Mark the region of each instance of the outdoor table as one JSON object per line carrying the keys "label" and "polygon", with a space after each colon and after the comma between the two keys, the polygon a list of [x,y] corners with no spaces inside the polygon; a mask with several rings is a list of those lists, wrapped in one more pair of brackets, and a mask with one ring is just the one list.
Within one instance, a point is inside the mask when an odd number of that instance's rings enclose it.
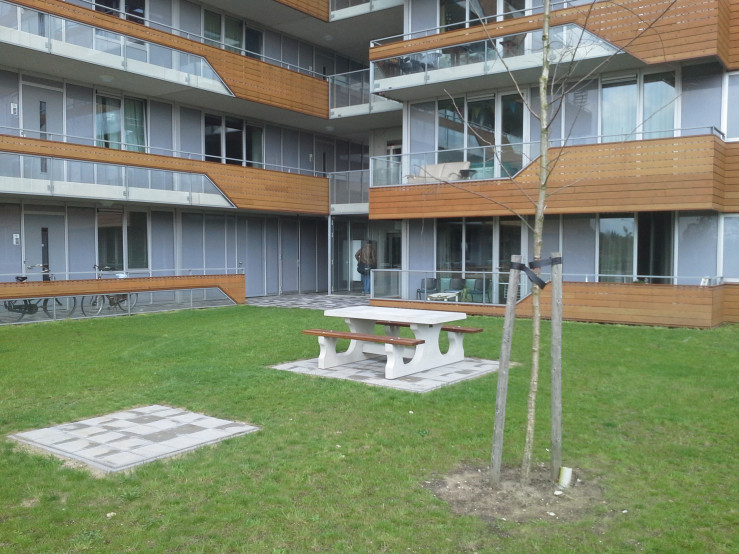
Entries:
{"label": "outdoor table", "polygon": [[458,301],[459,296],[461,291],[451,291],[449,292],[442,292],[429,294],[427,297],[427,300],[432,301],[449,301],[451,300]]}
{"label": "outdoor table", "polygon": [[[416,338],[426,342],[415,347],[407,347],[402,357],[410,359],[401,363],[392,363],[389,355],[385,378],[392,379],[444,365],[458,362],[464,359],[463,337],[457,333],[449,333],[449,348],[446,353],[442,353],[439,346],[439,338],[443,325],[451,322],[466,319],[466,313],[367,306],[358,306],[325,310],[324,315],[331,317],[343,317],[352,332],[372,335],[377,321],[394,322],[408,325]],[[342,353],[329,353],[324,361],[324,368],[341,365],[387,354],[384,345],[358,340],[352,340],[347,351]],[[397,336],[400,327],[385,325],[386,333]]]}

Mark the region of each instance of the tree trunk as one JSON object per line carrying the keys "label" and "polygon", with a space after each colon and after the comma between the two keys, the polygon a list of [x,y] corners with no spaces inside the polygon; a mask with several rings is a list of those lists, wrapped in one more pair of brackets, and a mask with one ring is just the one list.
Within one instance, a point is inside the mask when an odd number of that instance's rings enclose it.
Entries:
{"label": "tree trunk", "polygon": [[[548,119],[549,105],[548,90],[550,62],[549,58],[550,48],[550,0],[544,0],[543,4],[542,49],[542,68],[539,80],[539,91],[541,107],[540,118],[540,145],[541,153],[539,162],[539,189],[534,226],[534,245],[533,260],[540,260],[542,251],[544,214],[546,207],[546,196],[549,171],[548,149],[549,139],[549,123]],[[540,350],[540,330],[541,326],[540,291],[539,287],[534,283],[532,294],[533,307],[532,366],[528,401],[526,435],[522,466],[521,481],[523,485],[529,482],[532,459],[535,423],[536,399],[538,387]]]}
{"label": "tree trunk", "polygon": [[[502,456],[509,369],[511,348],[515,318],[515,308],[518,294],[511,294],[511,291],[518,291],[520,270],[511,268],[508,286],[508,295],[499,363],[492,451],[491,462],[491,473],[490,477],[492,486],[496,488],[500,485],[500,473]],[[521,255],[513,255],[510,261],[514,263],[521,263]]]}

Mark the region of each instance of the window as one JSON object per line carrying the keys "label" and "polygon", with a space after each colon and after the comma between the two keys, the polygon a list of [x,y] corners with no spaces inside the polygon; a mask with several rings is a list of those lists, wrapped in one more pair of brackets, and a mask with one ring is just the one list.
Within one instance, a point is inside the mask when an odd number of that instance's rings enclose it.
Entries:
{"label": "window", "polygon": [[126,214],[126,226],[127,260],[124,259],[124,213],[120,210],[99,210],[97,215],[98,223],[98,265],[102,268],[108,268],[115,271],[122,271],[128,269],[143,269],[148,268],[148,216],[146,212],[130,212]]}
{"label": "window", "polygon": [[204,148],[206,160],[224,163],[261,167],[263,163],[263,131],[261,127],[249,125],[243,120],[239,118],[209,114],[204,114]]}
{"label": "window", "polygon": [[127,20],[139,23],[144,23],[145,13],[145,0],[95,0],[95,10],[106,14],[117,15]]}
{"label": "window", "polygon": [[634,139],[637,126],[637,95],[638,91],[636,75],[612,81],[603,81],[601,95],[602,100],[601,133],[603,142],[612,142]]}
{"label": "window", "polygon": [[633,278],[635,224],[633,216],[602,216],[599,221],[599,281],[604,282],[631,282]]}
{"label": "window", "polygon": [[126,231],[127,239],[128,269],[143,269],[148,268],[148,236],[147,213],[143,212],[128,212]]}
{"label": "window", "polygon": [[739,256],[736,255],[739,250],[739,216],[733,215],[724,217],[723,234],[723,276],[725,280],[733,282],[739,282]]}
{"label": "window", "polygon": [[661,73],[649,74],[644,76],[643,101],[643,135],[644,139],[672,137],[675,126],[675,105],[676,93],[674,72],[663,72]]}
{"label": "window", "polygon": [[123,215],[121,211],[114,211],[98,210],[98,265],[102,268],[107,268],[120,271],[124,270],[123,247],[123,234],[122,219]]}
{"label": "window", "polygon": [[114,149],[123,149],[139,152],[144,152],[146,144],[146,110],[145,101],[141,99],[130,98],[120,99],[120,98],[98,95],[96,102],[96,132],[97,146]]}
{"label": "window", "polygon": [[463,116],[464,114],[464,98],[452,99],[438,101],[438,163],[460,161],[464,159],[464,145],[465,125]]}

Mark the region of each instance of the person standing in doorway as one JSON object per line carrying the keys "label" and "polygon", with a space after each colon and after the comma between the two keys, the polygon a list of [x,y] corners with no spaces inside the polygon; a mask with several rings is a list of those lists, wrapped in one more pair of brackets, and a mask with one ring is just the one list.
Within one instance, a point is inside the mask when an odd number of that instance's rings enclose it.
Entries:
{"label": "person standing in doorway", "polygon": [[358,264],[357,267],[359,273],[361,274],[363,287],[363,294],[370,294],[370,286],[371,270],[377,268],[377,256],[373,241],[367,239],[355,254],[355,258]]}

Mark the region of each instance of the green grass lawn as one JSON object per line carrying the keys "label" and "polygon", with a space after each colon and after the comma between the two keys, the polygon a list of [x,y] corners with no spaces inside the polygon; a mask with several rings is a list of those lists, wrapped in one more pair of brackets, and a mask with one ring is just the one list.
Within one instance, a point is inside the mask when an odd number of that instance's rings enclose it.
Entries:
{"label": "green grass lawn", "polygon": [[[465,464],[485,464],[490,458],[496,384],[495,374],[421,395],[268,369],[271,364],[318,356],[317,339],[299,334],[301,329],[330,325],[320,311],[242,306],[139,316],[0,327],[0,552],[494,552],[730,552],[737,546],[737,368],[739,364],[739,326],[694,330],[565,323],[563,348],[564,464],[581,469],[601,484],[605,501],[579,522],[538,521],[522,524],[455,515],[422,484]],[[141,466],[130,473],[97,478],[84,470],[65,468],[59,460],[23,452],[7,435],[157,402],[256,425],[262,430],[178,457]],[[522,363],[511,371],[504,463],[519,464],[523,445],[531,322],[517,321],[513,360]],[[487,330],[465,340],[470,356],[498,359],[502,319],[473,317],[467,323]],[[540,386],[535,461],[547,461],[549,422],[548,376]]]}

